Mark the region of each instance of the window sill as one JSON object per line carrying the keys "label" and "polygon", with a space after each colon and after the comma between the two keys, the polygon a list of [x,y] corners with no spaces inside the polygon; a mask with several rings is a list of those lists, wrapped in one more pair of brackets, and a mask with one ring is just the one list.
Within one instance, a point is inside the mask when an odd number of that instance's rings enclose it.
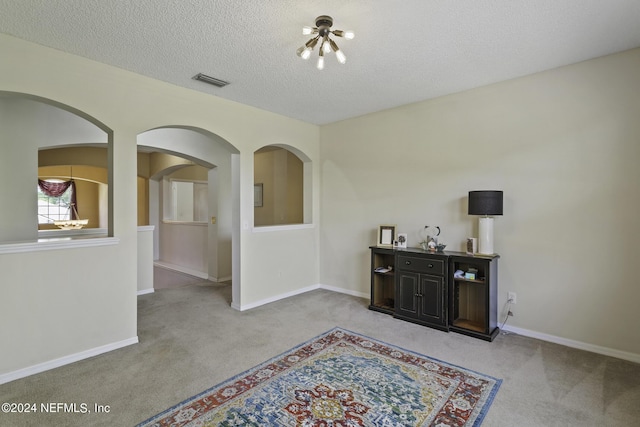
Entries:
{"label": "window sill", "polygon": [[56,229],[38,230],[38,240],[64,237],[79,238],[94,237],[98,236],[103,237],[107,236],[108,232],[107,228],[84,228],[80,229],[71,229],[73,230]]}
{"label": "window sill", "polygon": [[85,236],[72,237],[68,236],[64,237],[39,238],[37,242],[22,242],[4,243],[0,244],[0,254],[20,253],[66,249],[88,247],[96,247],[101,246],[116,245],[120,242],[120,238],[91,235],[83,235]]}
{"label": "window sill", "polygon": [[199,222],[181,221],[164,220],[162,220],[163,224],[172,225],[178,225],[199,226],[206,226],[209,224],[205,221]]}
{"label": "window sill", "polygon": [[266,226],[254,226],[252,230],[254,232],[263,232],[284,231],[291,230],[310,229],[315,228],[314,224],[284,224],[286,225]]}

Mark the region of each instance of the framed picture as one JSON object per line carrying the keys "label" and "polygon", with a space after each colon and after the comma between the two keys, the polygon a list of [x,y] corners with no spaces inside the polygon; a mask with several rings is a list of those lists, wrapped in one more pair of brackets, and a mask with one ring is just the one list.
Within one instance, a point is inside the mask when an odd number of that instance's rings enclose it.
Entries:
{"label": "framed picture", "polygon": [[393,246],[397,248],[407,248],[407,242],[408,234],[406,233],[399,233],[398,232],[397,237],[394,241],[394,245]]}
{"label": "framed picture", "polygon": [[396,236],[396,225],[380,225],[378,228],[377,246],[386,246],[390,247],[393,246],[394,241]]}
{"label": "framed picture", "polygon": [[263,183],[257,183],[259,184],[254,184],[254,207],[262,207],[263,205]]}

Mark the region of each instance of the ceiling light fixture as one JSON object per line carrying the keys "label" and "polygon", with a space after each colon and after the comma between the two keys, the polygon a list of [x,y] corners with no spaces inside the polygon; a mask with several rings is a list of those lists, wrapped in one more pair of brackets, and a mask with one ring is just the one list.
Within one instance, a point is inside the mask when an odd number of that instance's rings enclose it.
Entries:
{"label": "ceiling light fixture", "polygon": [[324,69],[325,61],[324,56],[332,51],[335,52],[337,60],[343,65],[346,61],[346,57],[336,44],[334,40],[329,37],[332,34],[337,37],[343,37],[346,39],[354,39],[354,31],[331,30],[333,23],[333,18],[327,15],[323,15],[316,18],[315,27],[304,26],[302,31],[303,35],[316,35],[297,50],[297,55],[303,59],[308,59],[315,46],[320,42],[319,54],[317,68],[320,70]]}

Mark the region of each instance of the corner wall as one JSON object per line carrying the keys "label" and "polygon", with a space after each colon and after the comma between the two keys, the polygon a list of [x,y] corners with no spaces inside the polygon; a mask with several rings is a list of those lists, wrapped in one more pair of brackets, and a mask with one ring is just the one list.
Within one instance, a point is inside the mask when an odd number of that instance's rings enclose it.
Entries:
{"label": "corner wall", "polygon": [[[640,237],[640,221],[636,218],[640,207],[640,167],[640,48],[625,52],[473,90],[323,126],[321,132],[322,184],[321,283],[366,295],[369,289],[369,245],[374,244],[378,224],[398,224],[397,231],[409,233],[409,246],[418,246],[420,229],[428,224],[442,227],[441,241],[452,251],[462,251],[465,238],[477,235],[477,218],[466,215],[468,190],[504,190],[504,216],[495,219],[495,249],[501,256],[499,263],[499,307],[503,309],[508,291],[517,292],[517,305],[512,307],[515,317],[509,318],[508,325],[523,331],[606,349],[630,359],[640,360],[640,313],[636,306],[640,296],[634,257]],[[498,312],[501,323],[505,312]]]}

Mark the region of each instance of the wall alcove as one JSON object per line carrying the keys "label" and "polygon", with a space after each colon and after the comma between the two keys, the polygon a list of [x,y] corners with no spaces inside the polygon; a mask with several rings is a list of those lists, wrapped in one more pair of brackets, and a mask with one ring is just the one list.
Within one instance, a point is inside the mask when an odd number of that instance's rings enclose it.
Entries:
{"label": "wall alcove", "polygon": [[[69,179],[71,174],[69,167],[77,161],[71,153],[84,147],[90,150],[95,147],[103,153],[98,162],[103,171],[97,181],[103,181],[104,186],[100,196],[103,200],[102,211],[94,225],[103,228],[103,234],[112,236],[113,232],[110,226],[112,193],[108,185],[111,167],[108,152],[111,148],[111,131],[98,121],[71,107],[46,99],[23,94],[0,92],[0,138],[3,142],[3,155],[0,160],[0,179],[12,185],[2,186],[2,199],[12,200],[12,209],[3,211],[3,220],[0,224],[0,244],[16,241],[37,241],[39,237],[37,223],[37,180],[40,166],[64,166],[64,170],[50,170],[44,173],[54,177]],[[76,172],[80,173],[81,169],[76,168]],[[76,164],[83,165],[84,161]]]}

